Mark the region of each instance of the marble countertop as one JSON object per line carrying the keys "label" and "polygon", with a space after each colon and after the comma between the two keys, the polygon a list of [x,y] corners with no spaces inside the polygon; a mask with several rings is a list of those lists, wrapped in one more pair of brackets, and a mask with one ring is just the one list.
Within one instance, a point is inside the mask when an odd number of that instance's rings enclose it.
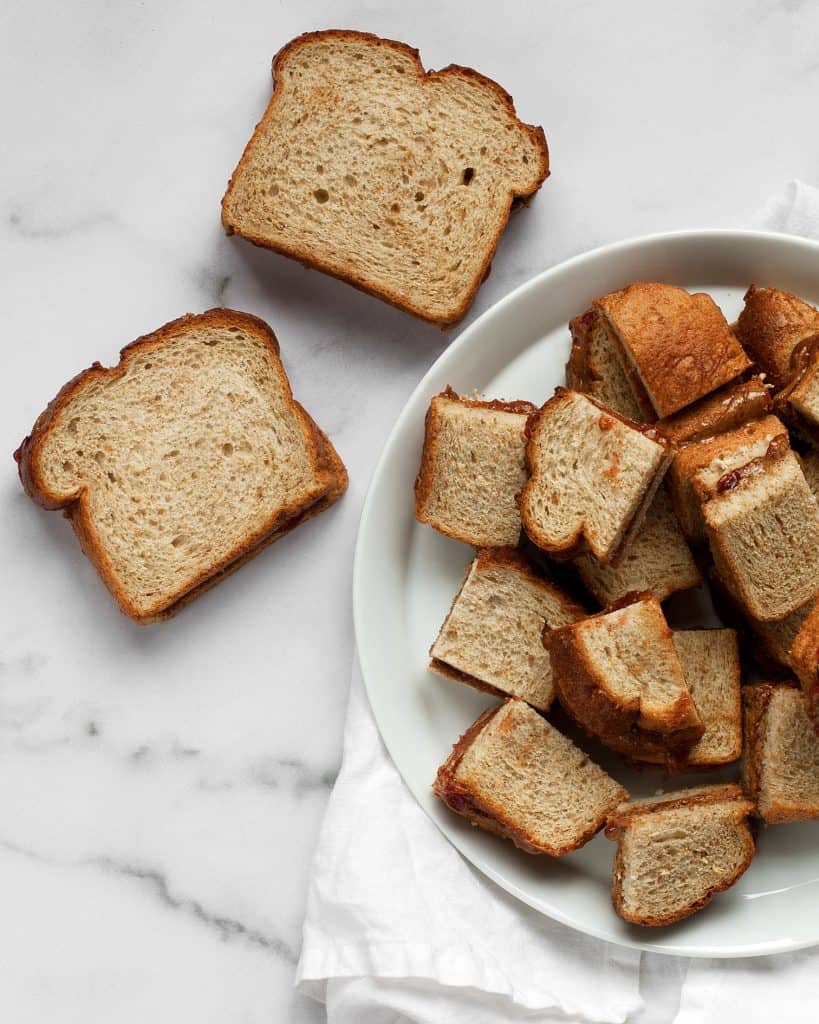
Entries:
{"label": "marble countertop", "polygon": [[545,125],[553,175],[530,208],[513,219],[467,322],[538,271],[581,251],[623,237],[680,227],[745,225],[767,196],[789,178],[819,179],[819,135],[813,130],[819,71],[815,48],[819,7],[796,0],[658,5],[652,2],[447,3],[269,2],[22,3],[11,1],[2,13],[3,169],[0,224],[5,301],[0,450],[10,453],[62,382],[95,359],[110,364],[123,344],[181,314],[223,304],[258,314],[275,327],[296,394],[330,434],[351,471],[351,488],[340,505],[279,542],[168,624],[140,629],[119,615],[61,517],[36,510],[22,494],[10,457],[0,473],[2,603],[0,630],[0,984],[4,1019],[16,1024],[319,1021],[324,1010],[292,991],[311,853],[337,766],[353,643],[350,603],[351,559],[360,509],[372,468],[390,427],[418,378],[452,338],[326,277],[222,234],[218,205],[229,175],[270,94],[270,58],[292,35],[328,26],[359,27],[414,43],[428,68],[453,62],[476,66],[513,93],[522,119]]}

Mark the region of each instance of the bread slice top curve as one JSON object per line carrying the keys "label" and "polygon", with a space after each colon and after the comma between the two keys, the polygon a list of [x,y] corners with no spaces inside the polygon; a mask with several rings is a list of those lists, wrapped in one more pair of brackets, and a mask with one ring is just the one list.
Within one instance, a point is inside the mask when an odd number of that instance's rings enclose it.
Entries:
{"label": "bread slice top curve", "polygon": [[541,711],[548,711],[554,696],[549,657],[541,642],[542,629],[558,627],[583,617],[586,611],[550,581],[535,572],[526,559],[515,549],[481,549],[468,568],[464,581],[430,651],[430,667],[441,675],[500,696],[517,696]]}
{"label": "bread slice top curve", "polygon": [[583,846],[602,828],[608,814],[627,796],[626,791],[549,722],[522,701],[512,699],[483,713],[454,746],[451,755],[438,770],[433,791],[449,808],[481,828],[512,840],[520,849],[530,853],[544,853],[558,858]]}
{"label": "bread slice top curve", "polygon": [[666,440],[652,428],[640,428],[581,393],[560,389],[527,424],[526,463],[530,474],[520,497],[520,514],[525,531],[535,545],[555,557],[569,558],[589,549],[600,562],[613,562],[639,528],[672,457]]}
{"label": "bread slice top curve", "polygon": [[518,544],[521,526],[517,499],[526,480],[525,451],[525,430],[528,418],[538,410],[528,402],[484,401],[463,397],[448,388],[431,399],[425,422],[425,434],[419,471],[415,484],[415,513],[418,520],[449,536],[480,547],[509,547]]}
{"label": "bread slice top curve", "polygon": [[585,586],[603,606],[612,605],[634,592],[650,593],[662,601],[674,593],[699,586],[703,579],[679,526],[666,488],[660,485],[639,529],[632,536],[614,565],[600,562],[588,553],[581,554],[573,563]]}
{"label": "bread slice top curve", "polygon": [[793,295],[774,287],[750,285],[744,297],[745,305],[737,320],[736,334],[745,349],[776,388],[785,387],[792,375],[791,359],[797,346],[809,336],[819,332],[819,310]]}
{"label": "bread slice top curve", "polygon": [[643,595],[626,604],[543,634],[543,642],[550,654],[555,691],[562,706],[577,723],[612,749],[638,759],[648,754],[681,756],[704,732],[704,726],[690,694],[672,636],[659,603],[654,597]]}
{"label": "bread slice top curve", "polygon": [[787,683],[747,686],[743,694],[746,745],[743,769],[743,781],[750,796],[755,801],[758,815],[769,824],[819,819],[819,741],[808,712],[808,699],[801,690]]}
{"label": "bread slice top curve", "polygon": [[726,474],[717,484],[715,494],[704,506],[706,528],[717,571],[722,581],[752,617],[763,621],[780,620],[797,610],[815,595],[819,571],[819,506],[806,481],[798,458],[790,449],[772,444],[766,455]]}
{"label": "bread slice top curve", "polygon": [[754,841],[746,819],[754,807],[738,786],[730,784],[694,788],[634,802],[620,807],[610,817],[605,830],[606,836],[618,842],[613,874],[612,899],[616,911],[625,921],[651,927],[675,923],[704,908],[715,895],[733,885],[750,865],[755,852]]}
{"label": "bread slice top curve", "polygon": [[544,130],[519,121],[511,98],[498,84],[470,69],[452,65],[440,71],[425,72],[416,50],[404,44],[355,31],[332,30],[301,35],[285,46],[273,61],[274,90],[270,101],[231,178],[221,206],[224,229],[340,278],[415,315],[445,327],[456,324],[465,314],[486,274],[513,205],[535,194],[550,171]]}
{"label": "bread slice top curve", "polygon": [[705,293],[692,294],[676,286],[651,282],[636,282],[619,291],[596,299],[592,305],[605,316],[611,334],[625,356],[627,370],[634,390],[643,389],[658,417],[668,416],[687,406],[737,377],[752,365],[713,299]]}
{"label": "bread slice top curve", "polygon": [[264,322],[245,313],[219,309],[180,318],[123,348],[117,367],[92,366],[66,385],[42,415],[18,452],[20,475],[27,493],[44,508],[66,508],[83,547],[124,612],[142,623],[165,617],[272,539],[338,498],[347,486],[347,472],[326,437],[292,395],[274,334]]}

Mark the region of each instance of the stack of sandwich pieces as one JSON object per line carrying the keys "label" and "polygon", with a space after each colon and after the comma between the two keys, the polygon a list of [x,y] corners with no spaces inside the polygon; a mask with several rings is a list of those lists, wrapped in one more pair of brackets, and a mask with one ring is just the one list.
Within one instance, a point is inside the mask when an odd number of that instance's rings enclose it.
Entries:
{"label": "stack of sandwich pieces", "polygon": [[[612,901],[621,918],[640,925],[666,925],[688,917],[737,880],[753,861],[756,825],[819,819],[819,450],[819,310],[772,287],[749,287],[738,322],[730,326],[712,298],[666,284],[640,282],[598,299],[570,324],[572,346],[565,383],[544,405],[463,397],[449,389],[431,399],[416,490],[416,518],[477,550],[430,651],[432,671],[502,699],[469,726],[437,773],[434,791],[452,810],[530,853],[562,856],[580,848],[601,830],[615,842]],[[706,784],[634,800],[588,753],[596,744],[615,752],[630,764],[673,772],[710,770],[742,761],[738,781]],[[671,629],[663,603],[673,594],[707,584],[728,629]]]}

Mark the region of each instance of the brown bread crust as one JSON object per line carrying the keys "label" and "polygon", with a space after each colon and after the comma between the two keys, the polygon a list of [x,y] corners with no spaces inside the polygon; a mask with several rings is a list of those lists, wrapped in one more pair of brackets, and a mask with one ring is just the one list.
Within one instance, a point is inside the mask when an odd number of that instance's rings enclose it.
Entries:
{"label": "brown bread crust", "polygon": [[797,675],[808,700],[808,711],[814,723],[815,732],[819,735],[819,602],[817,602],[797,636],[792,648],[791,657],[792,666]]}
{"label": "brown bread crust", "polygon": [[793,353],[791,366],[792,376],[789,384],[780,392],[775,401],[775,409],[796,433],[813,445],[819,446],[819,422],[805,415],[797,406],[795,401],[801,397],[801,389],[811,379],[815,379],[819,371],[819,333],[806,339],[797,346]]}
{"label": "brown bread crust", "polygon": [[819,312],[807,303],[791,294],[772,287],[760,287],[751,284],[744,297],[745,305],[736,323],[736,334],[743,346],[776,389],[786,386],[792,374],[791,362],[795,347],[805,338],[819,331]]}
{"label": "brown bread crust", "polygon": [[[705,732],[703,723],[691,724],[692,711],[697,715],[690,694],[682,694],[667,716],[667,729],[661,733],[639,726],[640,700],[619,701],[601,688],[599,674],[593,665],[589,664],[576,638],[575,625],[570,625],[543,631],[542,640],[550,656],[555,691],[560,704],[575,723],[612,749],[638,762],[648,756],[667,758],[672,763],[683,761],[688,750]],[[583,620],[600,618],[625,605],[645,599],[656,600],[649,595],[630,595],[617,604]]]}
{"label": "brown bread crust", "polygon": [[622,351],[622,360],[636,395],[642,391],[647,394],[657,415],[663,417],[673,414],[742,374],[751,364],[715,303],[706,293],[691,294],[674,286],[649,282],[635,282],[623,289],[595,300],[593,306],[605,315],[612,336]]}
{"label": "brown bread crust", "polygon": [[761,418],[771,411],[772,403],[769,388],[760,376],[753,376],[746,381],[729,385],[677,413],[659,421],[658,426],[670,441],[677,445],[714,436],[734,430],[749,421]]}
{"label": "brown bread crust", "polygon": [[[199,315],[187,314],[128,344],[121,350],[118,365],[107,369],[97,362],[68,382],[37,419],[32,430],[14,454],[22,484],[29,497],[38,505],[49,510],[64,509],[83,550],[123,612],[142,625],[168,619],[197,596],[237,569],[263,548],[329,506],[345,492],[348,482],[347,471],[329,440],[299,403],[290,396],[293,407],[312,437],[313,459],[319,484],[316,496],[306,504],[291,504],[281,509],[258,531],[233,552],[194,581],[183,593],[145,613],[139,611],[118,584],[106,551],[97,534],[88,507],[85,488],[81,488],[68,499],[49,490],[39,470],[39,452],[57,416],[75,396],[96,380],[122,378],[134,354],[161,346],[181,328],[193,322],[212,327],[241,326],[265,340],[278,361],[280,352],[277,339],[268,325],[251,314],[216,307]],[[289,384],[282,368],[282,376],[289,392]]]}
{"label": "brown bread crust", "polygon": [[[470,68],[453,65],[434,71],[424,70],[418,50],[398,41],[386,39],[364,32],[332,29],[305,33],[293,39],[278,51],[272,62],[273,91],[270,101],[229,181],[222,203],[222,222],[227,234],[237,234],[259,247],[266,248],[299,261],[306,267],[321,271],[337,278],[402,310],[447,329],[457,324],[467,313],[481,284],[488,277],[495,251],[512,211],[529,203],[550,173],[548,148],[543,127],[524,124],[518,119],[512,98],[499,84]],[[535,187],[525,193],[509,192],[507,211],[493,236],[487,238],[485,255],[464,298],[446,317],[435,316],[422,306],[401,298],[388,287],[366,280],[354,271],[342,272],[328,266],[308,249],[263,237],[243,230],[231,221],[226,208],[236,181],[250,159],[251,149],[256,139],[264,133],[267,120],[275,115],[283,87],[277,77],[277,71],[296,50],[313,42],[326,37],[363,41],[376,46],[386,46],[412,58],[417,70],[417,76],[422,82],[449,75],[472,79],[490,88],[508,110],[509,114],[529,136],[540,157]]]}

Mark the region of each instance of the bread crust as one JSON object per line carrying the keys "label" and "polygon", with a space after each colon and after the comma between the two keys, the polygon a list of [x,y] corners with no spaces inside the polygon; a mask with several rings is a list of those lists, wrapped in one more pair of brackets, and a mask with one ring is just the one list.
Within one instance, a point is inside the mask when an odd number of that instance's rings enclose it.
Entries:
{"label": "bread crust", "polygon": [[[402,310],[445,329],[453,327],[466,315],[483,281],[488,277],[495,251],[512,211],[532,200],[550,173],[548,148],[543,127],[524,124],[518,119],[512,98],[499,84],[470,68],[453,65],[434,71],[424,70],[418,50],[402,42],[382,38],[374,34],[351,30],[330,29],[305,33],[293,39],[280,49],[272,61],[273,92],[270,101],[229,181],[222,203],[222,222],[227,234],[237,234],[254,244],[299,261],[306,267],[318,270],[341,280]],[[373,45],[389,47],[412,59],[418,80],[422,82],[449,75],[454,75],[477,82],[491,90],[507,109],[511,118],[525,131],[538,154],[538,165],[533,174],[532,187],[524,192],[509,191],[506,212],[494,234],[487,239],[485,255],[464,297],[445,315],[437,315],[420,305],[402,298],[388,287],[366,279],[354,271],[341,271],[328,265],[306,248],[271,239],[243,229],[232,221],[227,209],[236,181],[247,165],[254,144],[264,133],[268,121],[275,116],[283,88],[276,72],[293,53],[317,40],[327,38],[364,41]]]}
{"label": "bread crust", "polygon": [[819,737],[819,602],[818,600],[797,636],[791,651],[791,663],[808,700],[808,710],[814,724],[815,731]]}
{"label": "bread crust", "polygon": [[433,787],[435,794],[453,811],[485,830],[512,841],[519,849],[532,854],[547,854],[554,857],[559,857],[579,849],[594,837],[604,825],[607,813],[602,812],[597,820],[571,843],[557,847],[540,843],[529,833],[515,824],[507,815],[504,807],[480,797],[456,778],[457,769],[467,751],[479,736],[483,729],[499,711],[516,698],[509,698],[505,703],[483,712],[453,746],[451,754],[438,769]]}
{"label": "bread crust", "polygon": [[752,420],[760,419],[770,412],[773,405],[769,388],[760,376],[754,375],[747,380],[734,384],[730,384],[677,413],[661,419],[657,426],[673,444],[680,445],[732,431]]}
{"label": "bread crust", "polygon": [[434,489],[440,436],[440,420],[434,399],[443,399],[456,402],[464,407],[506,412],[518,415],[531,416],[537,412],[537,406],[525,401],[513,401],[470,399],[455,392],[449,385],[431,400],[425,416],[425,432],[420,467],[414,484],[415,506],[415,518],[420,522],[430,526],[448,537],[481,547],[481,542],[474,536],[457,531],[445,523],[431,518],[427,511],[430,499]]}
{"label": "bread crust", "polygon": [[736,332],[740,342],[777,389],[786,386],[792,374],[791,361],[795,347],[806,337],[819,331],[819,312],[807,303],[795,296],[776,288],[751,284],[744,297],[745,304],[736,324]]}
{"label": "bread crust", "polygon": [[606,317],[612,339],[618,345],[622,360],[635,394],[646,393],[658,417],[664,417],[674,413],[734,379],[749,368],[751,364],[714,301],[705,293],[690,294],[679,287],[651,282],[635,282],[620,291],[596,299],[592,305]]}
{"label": "bread crust", "polygon": [[[14,454],[23,488],[35,503],[48,510],[64,509],[82,548],[124,614],[143,625],[169,618],[197,596],[237,569],[264,547],[336,501],[346,489],[348,481],[346,469],[329,440],[299,403],[293,398],[288,379],[281,364],[278,341],[268,325],[256,316],[223,308],[215,308],[200,314],[187,314],[128,344],[121,350],[118,365],[107,368],[96,362],[70,380],[58,393],[36,420],[33,428]],[[38,461],[41,448],[53,428],[55,419],[74,397],[96,380],[122,378],[133,355],[163,345],[183,328],[194,323],[216,327],[240,326],[264,340],[276,358],[290,402],[309,435],[318,483],[311,498],[304,502],[285,505],[259,530],[179,593],[146,611],[137,608],[120,585],[89,511],[86,486],[81,487],[68,498],[50,491],[42,477]]]}
{"label": "bread crust", "polygon": [[[528,419],[526,426],[526,464],[529,476],[518,502],[521,512],[522,526],[532,543],[555,559],[570,560],[585,551],[589,551],[600,560],[600,555],[591,548],[586,533],[586,521],[582,521],[574,533],[557,543],[543,533],[527,511],[523,497],[527,489],[537,484],[539,475],[537,463],[536,436],[542,420],[551,414],[556,406],[571,399],[573,392],[559,386],[552,397]],[[617,548],[606,561],[615,566],[631,539],[639,529],[673,456],[672,448],[666,438],[654,426],[635,422],[603,405],[588,394],[581,396],[601,411],[601,420],[617,421],[646,436],[665,449],[665,461],[660,466],[651,484],[646,490],[627,529],[623,533]]]}
{"label": "bread crust", "polygon": [[[602,687],[602,675],[588,660],[577,638],[576,623],[543,632],[542,641],[550,655],[555,692],[562,707],[576,724],[610,748],[636,761],[642,760],[649,756],[658,756],[672,763],[684,762],[689,747],[704,734],[705,728],[697,714],[689,693],[682,693],[667,714],[663,731],[650,730],[640,725],[641,703],[639,697],[632,700],[620,700]],[[606,616],[618,608],[644,600],[657,601],[652,595],[631,594],[615,605],[585,619],[583,623]],[[666,627],[670,639],[672,632]]]}
{"label": "bread crust", "polygon": [[791,363],[792,375],[790,381],[779,394],[775,401],[776,410],[795,432],[811,444],[819,446],[819,419],[807,415],[799,407],[799,401],[803,399],[806,386],[816,379],[819,374],[819,333],[809,337],[799,344],[794,351]]}

